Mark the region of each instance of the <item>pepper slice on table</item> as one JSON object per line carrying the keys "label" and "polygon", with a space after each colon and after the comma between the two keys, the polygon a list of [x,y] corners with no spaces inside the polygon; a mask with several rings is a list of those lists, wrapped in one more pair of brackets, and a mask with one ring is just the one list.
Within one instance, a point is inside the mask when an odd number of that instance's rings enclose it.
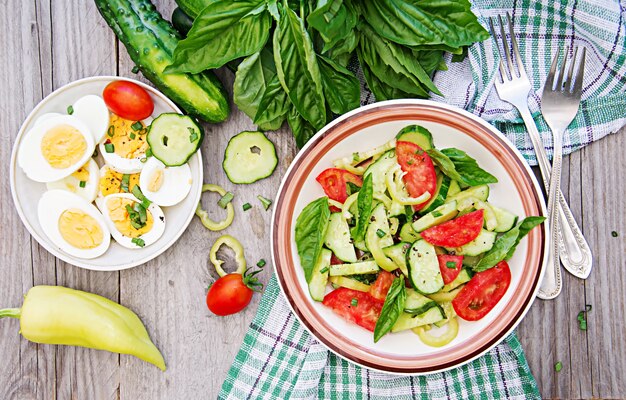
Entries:
{"label": "pepper slice on table", "polygon": [[132,355],[153,364],[165,372],[166,368],[163,356],[151,340],[145,327],[139,318],[133,311],[99,295],[59,286],[41,286],[32,287],[26,295],[21,309],[0,309],[0,318],[9,317],[20,319],[20,331],[23,337],[35,343],[78,346]]}

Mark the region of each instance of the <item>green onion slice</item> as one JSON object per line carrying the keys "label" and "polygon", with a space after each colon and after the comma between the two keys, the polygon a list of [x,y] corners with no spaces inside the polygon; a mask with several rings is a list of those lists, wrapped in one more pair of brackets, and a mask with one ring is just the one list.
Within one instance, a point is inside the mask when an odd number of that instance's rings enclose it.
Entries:
{"label": "green onion slice", "polygon": [[144,247],[145,245],[145,241],[143,239],[139,238],[134,238],[130,241],[135,244],[139,247]]}
{"label": "green onion slice", "polygon": [[252,208],[252,207],[249,203],[245,203],[245,205],[244,203],[242,207],[244,212],[245,211],[246,211]]}
{"label": "green onion slice", "polygon": [[260,268],[262,268],[266,265],[266,261],[265,259],[261,259],[256,265]]}
{"label": "green onion slice", "polygon": [[231,192],[228,192],[220,198],[217,204],[221,207],[221,208],[226,209],[227,205],[233,200],[234,196],[235,195]]}
{"label": "green onion slice", "polygon": [[131,125],[131,129],[134,131],[138,131],[142,129],[143,128],[143,124],[139,121],[137,121]]}
{"label": "green onion slice", "polygon": [[105,146],[105,151],[108,153],[114,153],[114,151],[115,149],[113,144],[111,143],[105,143],[104,148]]}
{"label": "green onion slice", "polygon": [[74,112],[73,106],[71,105],[70,104],[67,108],[67,114],[72,115]]}
{"label": "green onion slice", "polygon": [[81,181],[80,180],[79,185],[81,188],[85,188],[86,184],[86,181]]}
{"label": "green onion slice", "polygon": [[257,197],[262,204],[266,211],[267,210],[268,210],[272,203],[272,201],[260,195],[257,195]]}

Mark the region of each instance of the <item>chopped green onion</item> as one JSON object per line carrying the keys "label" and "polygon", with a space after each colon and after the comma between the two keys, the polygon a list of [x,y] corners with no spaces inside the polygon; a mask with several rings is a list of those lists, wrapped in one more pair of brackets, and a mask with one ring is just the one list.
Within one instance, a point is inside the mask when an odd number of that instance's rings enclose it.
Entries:
{"label": "chopped green onion", "polygon": [[146,210],[141,203],[135,203],[133,209],[138,213],[140,222],[143,224],[145,224],[147,220],[147,214]]}
{"label": "chopped green onion", "polygon": [[123,192],[129,192],[129,185],[130,175],[128,174],[124,174],[123,173],[120,187]]}
{"label": "chopped green onion", "polygon": [[146,150],[145,155],[147,157],[151,157],[153,155],[151,150],[150,148]]}
{"label": "chopped green onion", "polygon": [[86,181],[80,181],[79,184],[80,187],[83,188],[86,186]]}
{"label": "chopped green onion", "polygon": [[230,202],[231,202],[234,197],[234,194],[231,192],[227,192],[226,194],[221,197],[217,204],[222,208],[225,209]]}
{"label": "chopped green onion", "polygon": [[446,267],[451,269],[455,269],[457,265],[454,261],[449,261],[447,262],[446,263]]}
{"label": "chopped green onion", "polygon": [[261,259],[256,265],[260,268],[262,268],[266,265],[266,261],[265,259]]}
{"label": "chopped green onion", "polygon": [[136,64],[132,69],[131,72],[135,74],[137,74],[139,72],[139,68]]}
{"label": "chopped green onion", "polygon": [[70,104],[67,108],[67,114],[72,115],[74,112],[73,106],[71,105]]}
{"label": "chopped green onion", "polygon": [[190,132],[190,134],[189,139],[192,143],[198,139],[198,135],[194,129],[190,127],[188,127],[188,129]]}
{"label": "chopped green onion", "polygon": [[612,237],[618,237],[619,235],[620,234],[616,231],[612,231],[611,233]]}
{"label": "chopped green onion", "polygon": [[245,211],[246,211],[252,208],[252,207],[249,203],[245,203],[245,205],[244,203],[242,207],[244,212]]}
{"label": "chopped green onion", "polygon": [[376,232],[377,236],[380,238],[384,237],[386,234],[383,230],[379,229]]}
{"label": "chopped green onion", "polygon": [[148,199],[145,196],[138,185],[135,185],[132,190],[132,194],[139,200],[140,200],[143,207],[147,209],[150,205],[152,202]]}
{"label": "chopped green onion", "polygon": [[559,360],[554,366],[555,372],[560,372],[562,369],[562,364]]}
{"label": "chopped green onion", "polygon": [[133,133],[129,133],[131,134],[129,136],[131,140],[134,140],[136,137],[137,136]]}
{"label": "chopped green onion", "polygon": [[358,299],[356,298],[352,298],[351,302],[351,306],[354,307],[356,307],[358,304]]}
{"label": "chopped green onion", "polygon": [[321,269],[320,272],[322,274],[324,274],[328,272],[329,271],[329,267],[325,267]]}
{"label": "chopped green onion", "polygon": [[356,153],[353,153],[353,162],[358,162],[360,159],[359,153],[358,152],[354,152]]}
{"label": "chopped green onion", "polygon": [[113,137],[115,133],[115,127],[114,125],[110,125],[107,131],[107,135],[110,137]]}
{"label": "chopped green onion", "polygon": [[131,125],[131,129],[134,131],[138,131],[142,129],[143,128],[143,124],[139,121],[137,121]]}
{"label": "chopped green onion", "polygon": [[132,227],[136,229],[140,229],[144,227],[145,225],[145,221],[143,222],[141,221],[141,217],[139,212],[135,210],[129,205],[128,204],[124,207],[128,213],[130,221]]}
{"label": "chopped green onion", "polygon": [[272,203],[272,201],[260,195],[257,195],[257,197],[262,204],[266,211],[267,210],[268,210]]}
{"label": "chopped green onion", "polygon": [[441,217],[443,214],[441,212],[437,211],[433,211],[432,213],[433,217]]}
{"label": "chopped green onion", "polygon": [[105,146],[105,151],[108,153],[114,153],[114,145],[111,143],[105,143],[104,148]]}
{"label": "chopped green onion", "polygon": [[130,241],[135,244],[139,247],[144,247],[145,245],[145,241],[143,239],[139,238],[134,238]]}

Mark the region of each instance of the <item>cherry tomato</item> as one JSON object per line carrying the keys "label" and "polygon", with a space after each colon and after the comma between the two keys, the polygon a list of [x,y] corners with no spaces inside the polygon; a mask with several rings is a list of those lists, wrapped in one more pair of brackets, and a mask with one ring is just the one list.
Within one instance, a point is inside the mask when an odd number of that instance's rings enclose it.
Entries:
{"label": "cherry tomato", "polygon": [[341,287],[329,293],[324,297],[323,304],[347,320],[356,323],[364,328],[373,332],[384,302],[375,299],[367,293],[346,288]]}
{"label": "cherry tomato", "polygon": [[369,294],[376,299],[384,301],[395,277],[392,273],[382,270],[379,274],[375,282],[371,285],[370,289]]}
{"label": "cherry tomato", "polygon": [[461,290],[452,302],[453,307],[458,316],[469,321],[475,321],[484,317],[500,300],[506,292],[510,284],[511,276],[510,270],[506,261],[502,261],[494,267],[485,271],[476,273],[468,283]]}
{"label": "cherry tomato", "polygon": [[447,284],[453,281],[459,274],[462,268],[463,255],[449,255],[443,254],[441,255],[437,255],[440,269],[444,284]]}
{"label": "cherry tomato", "polygon": [[480,209],[436,226],[424,230],[420,234],[424,240],[436,246],[451,247],[460,247],[472,241],[480,234],[484,221],[483,217],[484,211]]}
{"label": "cherry tomato", "polygon": [[329,168],[320,173],[316,179],[319,182],[327,196],[331,199],[343,204],[348,197],[347,184],[349,181],[357,186],[362,186],[362,178],[345,170],[336,168]]}
{"label": "cherry tomato", "polygon": [[[396,153],[398,161],[402,171],[406,173],[403,178],[405,184],[408,192],[411,197],[418,197],[427,191],[433,196],[436,190],[436,174],[432,160],[425,151],[416,144],[410,142],[398,141],[396,144]],[[431,200],[429,199],[423,203],[413,206],[414,210],[419,210]]]}
{"label": "cherry tomato", "polygon": [[115,114],[123,118],[134,121],[142,120],[150,116],[154,109],[154,104],[148,92],[138,85],[132,82],[120,80],[109,83],[105,88],[103,92],[103,98],[108,108]]}
{"label": "cherry tomato", "polygon": [[220,316],[224,316],[237,313],[244,309],[250,302],[254,291],[244,283],[243,275],[235,273],[231,273],[219,278],[209,289],[206,300],[209,310],[215,314]]}

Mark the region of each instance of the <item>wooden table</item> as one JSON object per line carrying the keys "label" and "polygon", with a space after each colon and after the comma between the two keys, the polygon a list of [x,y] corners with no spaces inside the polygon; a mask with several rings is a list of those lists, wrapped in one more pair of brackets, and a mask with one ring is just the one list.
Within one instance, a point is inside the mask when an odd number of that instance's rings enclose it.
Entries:
{"label": "wooden table", "polygon": [[[24,293],[34,284],[62,285],[101,294],[137,311],[169,364],[166,374],[133,357],[79,348],[31,344],[19,336],[18,320],[0,320],[0,399],[174,399],[215,398],[255,312],[260,296],[242,313],[228,318],[215,317],[204,304],[207,285],[215,278],[207,253],[218,234],[205,230],[196,218],[177,244],[155,260],[137,268],[119,272],[91,272],[58,261],[32,239],[18,217],[11,198],[8,173],[12,144],[22,121],[41,99],[57,88],[76,79],[97,75],[117,75],[144,79],[132,73],[133,63],[98,13],[92,1],[3,0],[0,4],[0,41],[3,45],[0,70],[0,165],[4,172],[0,176],[0,306],[19,307]],[[594,252],[594,271],[586,282],[565,274],[563,293],[554,301],[536,301],[517,331],[544,398],[626,398],[626,318],[624,303],[626,299],[626,214],[623,202],[626,195],[626,136],[622,132],[597,142],[564,159],[563,191]],[[246,213],[238,212],[234,224],[226,231],[244,241],[247,261],[254,264],[261,258],[269,259],[269,214],[258,205],[256,194],[274,197],[281,178],[297,150],[287,129],[269,135],[276,144],[280,163],[272,177],[248,186],[234,186],[228,182],[220,166],[227,139],[241,130],[254,128],[249,119],[235,108],[226,123],[208,126],[208,134],[203,146],[206,181],[219,184],[236,193],[235,208],[240,211],[242,203],[249,202],[255,207]],[[588,316],[588,331],[580,331],[576,317],[586,304],[594,305]],[[232,86],[233,76],[229,71],[219,71],[226,88]],[[166,0],[158,8],[169,17],[175,1]],[[270,279],[271,267],[263,272],[262,281]],[[554,364],[561,360],[563,370],[556,374]],[[204,202],[213,203],[215,199],[206,194]],[[619,231],[620,237],[612,237],[611,231]]]}

